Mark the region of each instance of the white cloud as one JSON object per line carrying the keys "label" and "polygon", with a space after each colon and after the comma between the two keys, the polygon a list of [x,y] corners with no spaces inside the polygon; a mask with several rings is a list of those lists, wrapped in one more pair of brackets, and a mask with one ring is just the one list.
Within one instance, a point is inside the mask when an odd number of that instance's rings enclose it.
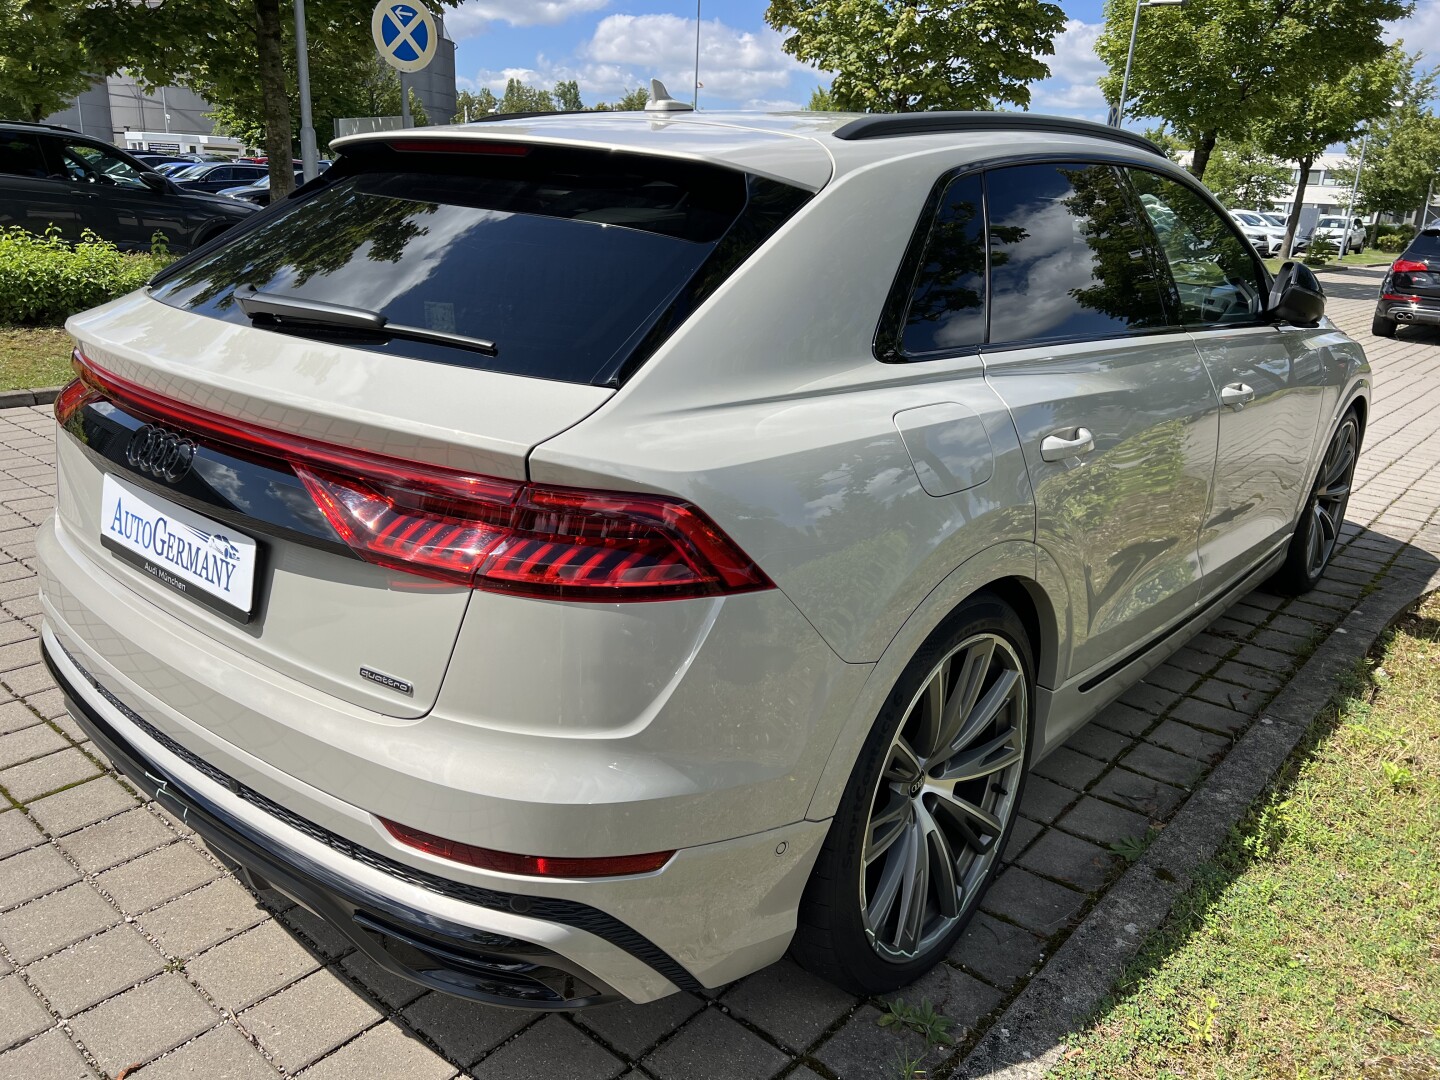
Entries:
{"label": "white cloud", "polygon": [[[537,55],[534,68],[481,69],[473,77],[457,79],[460,85],[473,89],[484,86],[501,95],[509,78],[517,78],[535,86],[550,89],[559,80],[576,80],[585,102],[613,101],[634,88],[646,86],[651,78],[660,78],[675,97],[688,101],[695,69],[695,20],[667,14],[633,16],[616,14],[600,20],[591,38],[578,48],[575,57],[560,61]],[[767,30],[756,33],[738,30],[715,19],[701,22],[700,90],[701,104],[725,102],[748,108],[781,110],[801,107],[799,103],[788,98],[792,73],[808,70],[781,50],[779,35]]]}
{"label": "white cloud", "polygon": [[1413,14],[1408,18],[1386,26],[1385,36],[1388,41],[1403,39],[1407,51],[1419,51],[1423,53],[1419,67],[1421,71],[1433,67],[1440,58],[1436,53],[1437,45],[1440,41],[1440,0],[1419,0]]}
{"label": "white cloud", "polygon": [[[619,72],[638,72],[629,85],[635,85],[652,76],[660,78],[676,94],[694,78],[696,21],[671,14],[638,15],[614,15],[605,17],[597,26],[592,39],[579,51],[593,65]],[[791,74],[805,68],[781,50],[781,37],[769,29],[756,33],[734,29],[715,19],[702,22],[699,79],[704,84],[702,98],[742,101],[764,97],[769,92],[788,89]]]}
{"label": "white cloud", "polygon": [[1051,70],[1051,77],[1032,86],[1032,110],[1077,115],[1089,115],[1097,111],[1102,115],[1107,107],[1096,82],[1108,70],[1095,51],[1095,44],[1104,27],[1102,23],[1087,23],[1071,18],[1055,41],[1055,55],[1044,58]]}
{"label": "white cloud", "polygon": [[465,0],[456,8],[444,13],[445,24],[452,38],[458,41],[483,32],[492,22],[503,22],[511,26],[557,25],[576,15],[600,10],[608,5],[609,0]]}

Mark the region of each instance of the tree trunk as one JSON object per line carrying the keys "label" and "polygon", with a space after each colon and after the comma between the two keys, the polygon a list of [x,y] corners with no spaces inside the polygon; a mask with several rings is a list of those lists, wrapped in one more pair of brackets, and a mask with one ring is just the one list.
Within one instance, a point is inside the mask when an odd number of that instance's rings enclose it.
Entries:
{"label": "tree trunk", "polygon": [[1291,258],[1291,250],[1303,206],[1303,195],[1307,187],[1308,174],[1314,162],[1314,155],[1307,157],[1303,157],[1298,161],[1299,171],[1291,211],[1287,219],[1286,230],[1279,257],[1283,260]]}
{"label": "tree trunk", "polygon": [[283,198],[294,189],[294,178],[291,119],[282,53],[282,24],[279,0],[254,0],[259,83],[264,97],[265,148],[269,163],[271,202]]}
{"label": "tree trunk", "polygon": [[1212,130],[1202,132],[1193,149],[1192,162],[1189,168],[1197,180],[1203,180],[1204,174],[1217,140],[1217,132]]}

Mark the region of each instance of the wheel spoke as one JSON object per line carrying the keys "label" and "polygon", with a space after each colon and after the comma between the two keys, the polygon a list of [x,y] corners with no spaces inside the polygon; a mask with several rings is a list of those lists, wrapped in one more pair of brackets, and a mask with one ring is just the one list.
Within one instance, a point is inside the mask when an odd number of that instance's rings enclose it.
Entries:
{"label": "wheel spoke", "polygon": [[931,781],[937,788],[942,786],[952,790],[957,782],[981,778],[1004,770],[1020,760],[1022,754],[1014,727],[1009,727],[989,740],[968,749],[946,762],[942,772]]}
{"label": "wheel spoke", "polygon": [[974,705],[969,717],[961,728],[948,743],[939,756],[944,760],[952,758],[986,730],[994,720],[1002,708],[1010,699],[1012,693],[1019,682],[1019,673],[1013,670],[1005,670],[986,692],[983,698]]}
{"label": "wheel spoke", "polygon": [[893,793],[889,805],[871,817],[862,854],[864,864],[869,865],[886,852],[903,834],[910,817],[911,803],[909,798]]}
{"label": "wheel spoke", "polygon": [[911,841],[911,832],[902,829],[904,839],[899,849],[893,851],[882,867],[879,881],[866,909],[866,918],[872,933],[878,937],[892,912],[901,889],[909,859],[903,847]]}
{"label": "wheel spoke", "polygon": [[949,918],[957,916],[960,912],[959,884],[956,876],[957,868],[957,859],[947,836],[926,811],[924,819],[926,826],[925,832],[928,843],[935,897],[942,916]]}
{"label": "wheel spoke", "polygon": [[934,751],[939,733],[943,724],[947,698],[946,689],[952,660],[947,659],[935,670],[916,704],[917,722],[912,738],[915,751],[923,758],[928,758]]}
{"label": "wheel spoke", "polygon": [[918,757],[903,736],[899,736],[891,746],[890,755],[883,773],[883,780],[907,785],[918,779],[923,774],[923,767]]}
{"label": "wheel spoke", "polygon": [[959,662],[959,674],[945,706],[942,722],[933,747],[929,748],[927,756],[932,757],[944,755],[974,712],[990,670],[995,647],[995,639],[987,637],[971,646]]}
{"label": "wheel spoke", "polygon": [[929,890],[929,849],[921,824],[917,821],[910,828],[906,846],[906,871],[902,880],[896,944],[901,951],[913,952],[919,944],[922,934]]}
{"label": "wheel spoke", "polygon": [[1312,515],[1312,520],[1307,541],[1307,549],[1306,564],[1311,575],[1317,574],[1323,566],[1323,560],[1321,554],[1321,531],[1318,520],[1318,503]]}

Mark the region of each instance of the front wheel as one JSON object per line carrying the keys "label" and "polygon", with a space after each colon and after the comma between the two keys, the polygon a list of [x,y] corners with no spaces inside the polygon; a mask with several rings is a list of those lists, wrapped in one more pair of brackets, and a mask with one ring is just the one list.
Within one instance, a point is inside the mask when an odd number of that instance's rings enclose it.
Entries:
{"label": "front wheel", "polygon": [[792,954],[807,969],[856,994],[879,994],[907,985],[937,963],[953,947],[994,875],[1013,826],[1029,762],[1034,695],[1034,665],[1026,632],[1015,612],[997,598],[983,593],[965,602],[925,643],[903,672],[863,747],[804,894]]}
{"label": "front wheel", "polygon": [[1353,411],[1344,417],[1331,440],[1289,546],[1285,563],[1273,579],[1277,591],[1293,595],[1308,591],[1317,585],[1334,553],[1351,491],[1360,443],[1358,421]]}

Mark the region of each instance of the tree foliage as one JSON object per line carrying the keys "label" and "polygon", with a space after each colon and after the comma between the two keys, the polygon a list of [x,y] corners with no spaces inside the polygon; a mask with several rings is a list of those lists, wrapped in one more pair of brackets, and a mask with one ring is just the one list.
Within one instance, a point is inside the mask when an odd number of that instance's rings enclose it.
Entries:
{"label": "tree foliage", "polygon": [[457,93],[456,112],[451,121],[457,123],[468,122],[499,111],[499,99],[487,88],[482,88],[478,91],[462,90]]}
{"label": "tree foliage", "polygon": [[1205,177],[1206,184],[1221,202],[1228,207],[1266,210],[1276,204],[1292,185],[1292,168],[1272,155],[1266,154],[1252,143],[1237,143],[1222,139],[1215,147]]}
{"label": "tree foliage", "polygon": [[[1381,23],[1404,18],[1413,8],[1413,0],[1191,0],[1185,8],[1163,8],[1142,14],[1125,109],[1129,117],[1162,117],[1195,150],[1190,170],[1203,179],[1211,152],[1220,138],[1242,141],[1248,137],[1252,119],[1273,113],[1279,102],[1299,99],[1314,88],[1340,82],[1352,66],[1380,60],[1386,52]],[[1105,27],[1095,48],[1110,70],[1099,82],[1109,101],[1118,102],[1137,0],[1105,0]]]}
{"label": "tree foliage", "polygon": [[[271,161],[271,188],[275,198],[291,191],[298,124],[293,8],[279,0],[165,0],[157,5],[126,0],[91,0],[86,13],[92,41],[103,41],[107,71],[123,66],[148,86],[181,83],[212,102],[224,103],[219,117],[236,131],[264,132],[263,146]],[[327,141],[334,117],[360,115],[364,103],[388,94],[385,77],[378,73],[369,23],[374,0],[307,0],[306,11],[313,108],[318,140]],[[398,80],[393,91],[398,114]],[[437,0],[451,6],[459,0]]]}
{"label": "tree foliage", "polygon": [[[1428,104],[1436,92],[1436,72],[1418,73],[1408,71],[1398,97],[1401,104],[1371,124],[1359,181],[1359,196],[1355,210],[1403,216],[1422,204],[1432,183],[1440,183],[1440,121]],[[1360,142],[1352,142],[1347,149],[1352,161],[1337,171],[1345,184],[1352,184],[1361,151]]]}
{"label": "tree foliage", "polygon": [[836,73],[830,93],[835,109],[903,112],[933,109],[989,109],[1003,103],[1029,107],[1029,83],[1049,76],[1049,68],[1040,57],[1054,54],[1054,36],[1064,28],[1065,17],[1061,7],[1043,0],[771,0],[765,16],[767,24],[787,35],[782,48],[800,61]]}
{"label": "tree foliage", "polygon": [[1352,66],[1340,78],[1313,86],[1297,94],[1272,102],[1268,110],[1254,121],[1252,130],[1256,145],[1265,152],[1298,164],[1299,176],[1281,255],[1287,258],[1298,222],[1309,172],[1315,160],[1330,144],[1352,140],[1364,123],[1387,112],[1410,62],[1399,45],[1391,47],[1379,60]]}
{"label": "tree foliage", "polygon": [[86,5],[78,0],[0,0],[0,117],[37,121],[68,106],[72,99],[89,86],[95,66],[86,42]]}
{"label": "tree foliage", "polygon": [[830,89],[825,87],[817,86],[812,92],[806,108],[812,111],[841,111]]}

